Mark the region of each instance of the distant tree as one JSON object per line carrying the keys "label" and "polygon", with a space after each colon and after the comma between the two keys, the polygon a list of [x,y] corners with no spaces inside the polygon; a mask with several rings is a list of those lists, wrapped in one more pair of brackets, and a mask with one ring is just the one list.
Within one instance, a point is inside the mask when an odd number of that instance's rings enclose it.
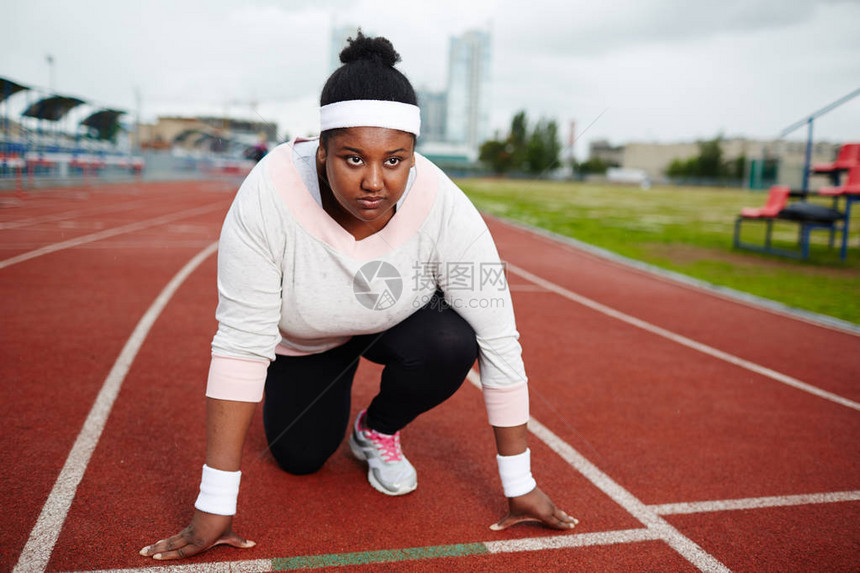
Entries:
{"label": "distant tree", "polygon": [[697,163],[697,172],[696,176],[704,178],[720,178],[726,176],[726,171],[722,159],[722,148],[721,144],[722,140],[722,136],[718,136],[711,140],[698,143],[699,151],[699,155]]}
{"label": "distant tree", "polygon": [[745,174],[747,158],[745,154],[743,154],[733,160],[731,160],[726,163],[727,169],[727,176],[731,179],[740,181],[743,180]]}
{"label": "distant tree", "polygon": [[509,134],[503,139],[495,139],[484,142],[479,149],[479,159],[495,173],[500,174],[512,171],[524,171],[534,174],[540,174],[560,165],[559,158],[561,150],[558,134],[558,128],[555,121],[540,120],[530,133],[526,111],[519,111],[512,119]]}
{"label": "distant tree", "polygon": [[574,170],[578,173],[585,175],[590,174],[605,174],[609,168],[617,165],[612,165],[608,162],[598,157],[593,157],[586,161],[578,164],[574,166]]}
{"label": "distant tree", "polygon": [[746,161],[746,157],[743,155],[735,159],[727,161],[723,161],[722,136],[718,135],[714,139],[698,142],[699,152],[697,156],[685,159],[677,158],[672,161],[667,169],[666,174],[672,178],[696,178],[718,180],[739,180],[743,178]]}
{"label": "distant tree", "polygon": [[525,160],[526,171],[532,174],[542,174],[560,165],[559,156],[561,149],[561,145],[558,138],[558,130],[556,122],[542,119],[537,123],[530,136],[526,147]]}
{"label": "distant tree", "polygon": [[510,133],[508,139],[509,143],[513,146],[512,152],[523,154],[527,144],[528,136],[528,123],[525,111],[520,111],[512,118]]}
{"label": "distant tree", "polygon": [[513,162],[512,156],[505,141],[493,140],[488,140],[481,145],[479,155],[479,159],[490,167],[495,174],[503,174],[511,169]]}
{"label": "distant tree", "polygon": [[523,171],[526,160],[528,140],[528,120],[525,110],[519,112],[513,117],[509,134],[506,141],[507,145],[507,150],[510,155],[510,169],[516,171]]}
{"label": "distant tree", "polygon": [[672,178],[688,178],[697,177],[698,169],[698,157],[694,157],[687,159],[681,159],[677,158],[672,160],[667,170],[667,175]]}
{"label": "distant tree", "polygon": [[508,135],[503,139],[488,140],[481,145],[479,152],[479,159],[493,170],[497,174],[502,174],[514,170],[522,170],[525,159],[528,138],[527,127],[527,119],[525,111],[520,111],[513,117]]}

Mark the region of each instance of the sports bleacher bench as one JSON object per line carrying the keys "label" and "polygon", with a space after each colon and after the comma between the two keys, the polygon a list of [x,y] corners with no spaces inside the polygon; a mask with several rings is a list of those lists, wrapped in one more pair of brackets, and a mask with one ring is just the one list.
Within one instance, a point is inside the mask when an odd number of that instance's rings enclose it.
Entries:
{"label": "sports bleacher bench", "polygon": [[[821,229],[829,231],[829,247],[834,248],[834,239],[837,232],[847,233],[847,223],[845,213],[833,208],[806,202],[798,202],[789,205],[777,214],[777,219],[796,222],[799,226],[799,232],[798,243],[801,248],[801,258],[805,259],[809,257],[810,234],[812,230]],[[845,254],[840,252],[840,258],[844,260]]]}
{"label": "sports bleacher bench", "polygon": [[[743,208],[735,223],[733,244],[737,248],[796,258],[809,259],[810,235],[813,230],[826,230],[830,232],[829,245],[833,249],[836,232],[842,232],[844,244],[848,228],[847,214],[836,209],[803,201],[788,204],[788,196],[797,194],[792,192],[787,187],[773,186],[770,191],[767,203],[763,208]],[[772,245],[772,224],[777,220],[793,222],[799,225],[798,243],[800,251],[784,249]],[[744,242],[740,240],[741,226],[744,221],[761,221],[766,223],[765,241],[763,246]],[[841,249],[840,258],[845,260],[845,250]]]}

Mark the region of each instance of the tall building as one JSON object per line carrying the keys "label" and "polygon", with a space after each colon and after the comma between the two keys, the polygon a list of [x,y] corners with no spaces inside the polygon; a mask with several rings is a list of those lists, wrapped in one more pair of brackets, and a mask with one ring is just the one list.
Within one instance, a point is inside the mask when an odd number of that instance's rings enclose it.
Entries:
{"label": "tall building", "polygon": [[416,93],[420,110],[421,120],[421,130],[420,141],[424,143],[445,141],[446,135],[446,119],[447,121],[446,102],[447,98],[445,92],[435,92],[424,89],[419,89]]}
{"label": "tall building", "polygon": [[447,97],[446,141],[475,149],[490,136],[490,85],[491,45],[489,32],[480,30],[472,30],[450,40]]}
{"label": "tall building", "polygon": [[359,27],[355,25],[341,25],[339,26],[333,26],[330,37],[330,46],[329,51],[330,53],[329,74],[341,66],[339,58],[339,54],[347,45],[348,38],[355,38]]}

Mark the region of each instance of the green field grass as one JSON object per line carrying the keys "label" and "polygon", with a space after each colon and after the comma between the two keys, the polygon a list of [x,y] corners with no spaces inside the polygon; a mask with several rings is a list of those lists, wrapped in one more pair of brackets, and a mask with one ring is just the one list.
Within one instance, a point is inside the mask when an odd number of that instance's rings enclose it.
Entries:
{"label": "green field grass", "polygon": [[[855,208],[847,260],[840,262],[837,250],[827,246],[828,234],[824,231],[814,232],[810,260],[803,261],[733,249],[732,240],[734,222],[742,206],[763,206],[766,192],[715,188],[657,186],[647,190],[636,187],[567,182],[483,179],[462,179],[457,182],[481,211],[539,227],[601,247],[622,255],[715,284],[750,293],[792,306],[860,324],[860,246],[858,242],[860,208]],[[797,250],[797,224],[778,222],[774,228],[774,245]],[[763,245],[764,224],[746,223],[742,237],[745,242]],[[812,200],[829,206],[831,201],[817,198]]]}

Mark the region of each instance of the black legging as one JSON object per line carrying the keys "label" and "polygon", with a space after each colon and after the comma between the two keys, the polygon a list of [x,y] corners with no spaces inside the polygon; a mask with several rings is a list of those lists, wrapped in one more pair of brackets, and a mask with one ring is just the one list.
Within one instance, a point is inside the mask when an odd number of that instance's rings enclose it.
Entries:
{"label": "black legging", "polygon": [[382,333],[355,337],[345,344],[323,353],[296,357],[279,355],[268,367],[263,410],[263,422],[270,450],[282,469],[294,474],[305,474],[317,471],[336,450],[343,439],[349,424],[351,388],[360,356],[384,365],[379,392],[369,405],[366,422],[371,429],[393,435],[421,414],[440,404],[456,392],[478,355],[474,331],[437,293],[429,303],[402,322]]}

